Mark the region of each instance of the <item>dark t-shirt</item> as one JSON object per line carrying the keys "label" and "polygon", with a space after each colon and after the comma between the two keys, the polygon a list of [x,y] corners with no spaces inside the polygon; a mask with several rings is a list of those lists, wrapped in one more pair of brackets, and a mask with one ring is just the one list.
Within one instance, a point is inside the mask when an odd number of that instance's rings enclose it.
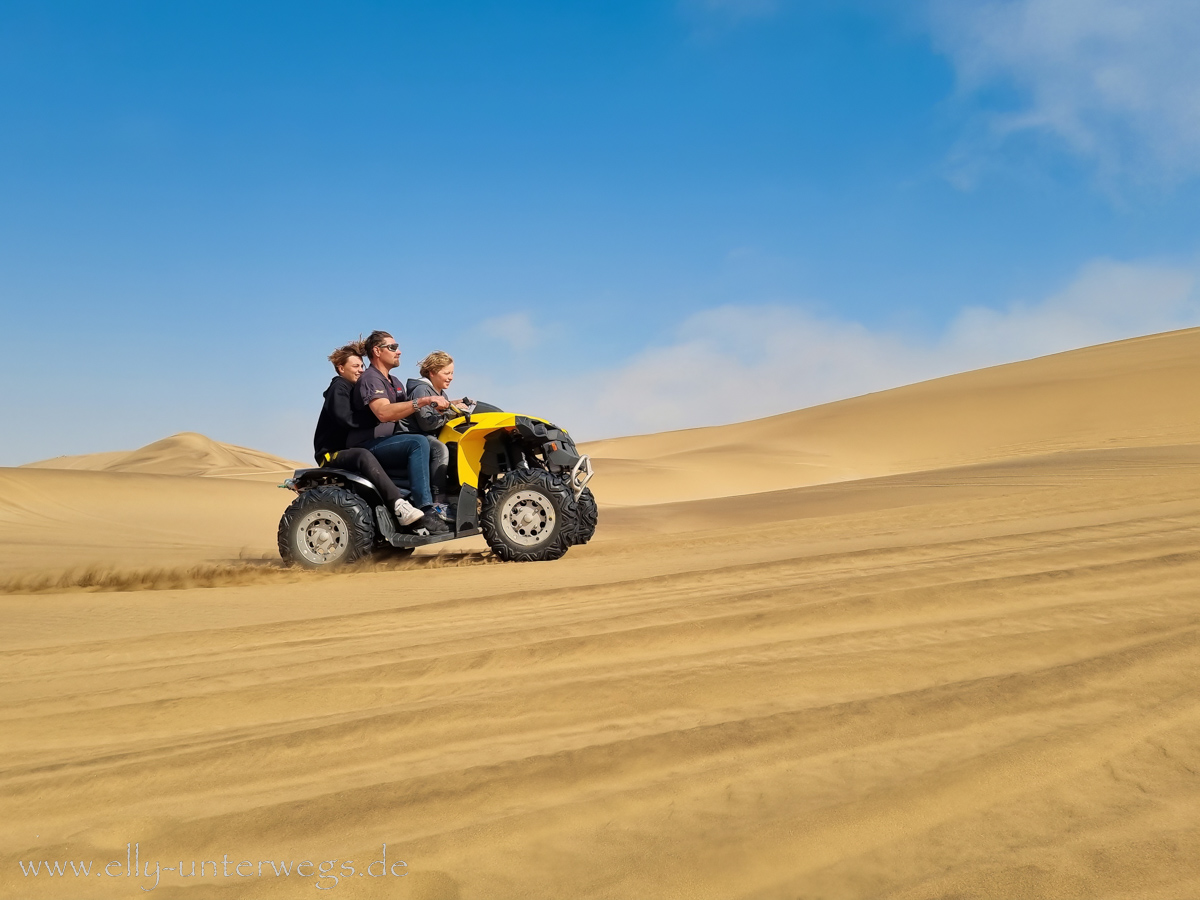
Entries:
{"label": "dark t-shirt", "polygon": [[374,421],[375,425],[352,430],[348,436],[348,446],[355,447],[363,446],[373,439],[386,437],[396,433],[405,433],[409,430],[405,420],[394,422],[379,422],[369,408],[370,401],[377,399],[385,399],[390,403],[401,402],[407,400],[403,384],[395,376],[383,374],[372,365],[366,369],[355,386],[352,397],[354,409],[364,422]]}

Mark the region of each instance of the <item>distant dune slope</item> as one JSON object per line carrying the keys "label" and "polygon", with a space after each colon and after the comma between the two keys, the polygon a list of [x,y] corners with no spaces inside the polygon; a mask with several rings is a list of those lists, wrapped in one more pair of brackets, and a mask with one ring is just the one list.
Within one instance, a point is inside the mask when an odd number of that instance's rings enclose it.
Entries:
{"label": "distant dune slope", "polygon": [[280,472],[293,469],[302,464],[256,450],[218,442],[198,433],[184,432],[155,442],[136,450],[59,457],[29,464],[23,468],[37,468],[184,476],[202,476],[273,480]]}
{"label": "distant dune slope", "polygon": [[1112,343],[942,378],[747,423],[606,440],[586,445],[599,471],[594,489],[603,502],[635,505],[735,495],[1073,450],[1200,443],[1200,329],[1190,329]]}

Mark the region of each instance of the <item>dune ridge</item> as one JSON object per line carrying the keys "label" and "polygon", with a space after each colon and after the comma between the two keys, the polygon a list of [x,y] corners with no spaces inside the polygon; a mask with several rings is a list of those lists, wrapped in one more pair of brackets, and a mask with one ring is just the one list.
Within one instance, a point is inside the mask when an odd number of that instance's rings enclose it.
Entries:
{"label": "dune ridge", "polygon": [[950,376],[745,423],[596,441],[584,445],[598,467],[596,492],[610,504],[637,505],[745,494],[1071,450],[1200,443],[1200,420],[1193,399],[1200,394],[1200,329],[1189,329],[1111,343]]}
{"label": "dune ridge", "polygon": [[119,451],[59,457],[26,464],[19,468],[34,468],[140,474],[236,478],[268,480],[276,475],[306,465],[257,450],[219,442],[199,433],[183,432],[152,443],[132,451]]}

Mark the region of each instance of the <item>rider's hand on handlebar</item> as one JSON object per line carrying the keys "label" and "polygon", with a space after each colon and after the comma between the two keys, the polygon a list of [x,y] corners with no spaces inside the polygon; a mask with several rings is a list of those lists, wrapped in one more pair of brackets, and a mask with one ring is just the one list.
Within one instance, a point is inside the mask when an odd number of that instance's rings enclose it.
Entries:
{"label": "rider's hand on handlebar", "polygon": [[450,407],[450,401],[441,396],[435,396],[431,398],[432,402],[432,405],[436,406],[439,411],[443,411]]}

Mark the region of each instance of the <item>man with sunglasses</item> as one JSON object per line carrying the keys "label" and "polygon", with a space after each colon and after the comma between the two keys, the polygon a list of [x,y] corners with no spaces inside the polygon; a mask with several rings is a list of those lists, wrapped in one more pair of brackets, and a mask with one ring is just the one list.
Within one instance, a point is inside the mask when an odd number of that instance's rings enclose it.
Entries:
{"label": "man with sunglasses", "polygon": [[449,406],[443,397],[430,397],[408,400],[402,381],[390,374],[399,364],[401,353],[398,344],[388,332],[373,331],[364,342],[364,354],[371,363],[359,378],[352,396],[352,405],[361,412],[367,421],[374,420],[375,425],[353,430],[348,436],[347,445],[370,450],[386,470],[407,466],[412,500],[426,515],[411,527],[415,530],[425,529],[432,533],[448,533],[447,525],[435,514],[430,481],[430,445],[425,436],[419,433],[410,433],[406,422],[419,408],[428,405]]}

